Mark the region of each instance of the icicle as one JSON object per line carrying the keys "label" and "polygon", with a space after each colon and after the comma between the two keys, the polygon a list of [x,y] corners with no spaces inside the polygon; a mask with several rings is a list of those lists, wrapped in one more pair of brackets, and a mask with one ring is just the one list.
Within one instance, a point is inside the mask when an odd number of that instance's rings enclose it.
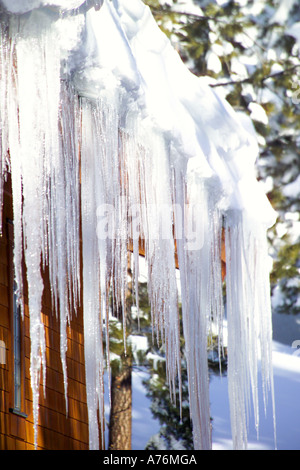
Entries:
{"label": "icicle", "polygon": [[[22,256],[24,235],[24,250],[29,292],[29,307],[31,339],[31,375],[34,392],[34,408],[35,430],[37,429],[38,409],[38,384],[41,365],[44,373],[43,384],[45,393],[45,344],[41,314],[41,298],[43,290],[41,268],[49,264],[50,284],[56,309],[60,308],[61,359],[63,369],[66,403],[67,407],[67,386],[66,353],[67,345],[66,328],[69,317],[69,305],[78,301],[79,259],[79,221],[78,162],[76,136],[72,123],[76,126],[76,107],[70,90],[64,92],[59,124],[60,95],[60,53],[52,47],[56,36],[51,20],[33,13],[29,18],[10,18],[10,33],[15,40],[7,65],[11,67],[11,79],[7,81],[7,96],[9,101],[8,116],[9,130],[8,137],[11,165],[14,220],[14,258],[17,292],[21,302],[23,293],[22,278]],[[67,123],[68,114],[72,119]],[[71,100],[71,109],[67,106]],[[69,289],[67,282],[71,282]]]}
{"label": "icicle", "polygon": [[151,306],[152,320],[157,339],[165,348],[167,376],[170,388],[171,397],[175,402],[175,385],[177,376],[179,381],[180,407],[181,405],[181,373],[180,340],[176,275],[175,258],[175,248],[173,228],[174,218],[174,209],[171,188],[171,173],[168,165],[169,157],[168,148],[162,135],[153,129],[149,140],[145,137],[147,151],[144,162],[145,170],[143,188],[144,227],[146,258],[148,265],[148,294]]}
{"label": "icicle", "polygon": [[48,260],[50,276],[50,281],[53,291],[53,301],[60,319],[60,347],[64,381],[66,410],[68,408],[67,391],[67,367],[66,363],[67,341],[67,326],[70,320],[70,312],[75,311],[79,298],[80,281],[79,268],[79,169],[78,147],[76,135],[76,130],[79,124],[79,116],[78,99],[75,95],[73,89],[63,82],[60,94],[61,102],[59,120],[60,139],[57,147],[49,156],[51,162],[50,167],[51,171],[48,185],[49,191],[47,195],[49,219],[47,229],[47,239],[49,243],[49,249]]}
{"label": "icicle", "polygon": [[[17,301],[20,305],[22,318],[24,317],[22,263],[23,246],[22,239],[22,184],[21,161],[20,136],[18,122],[18,83],[16,57],[15,42],[9,34],[10,27],[14,32],[14,23],[11,19],[11,25],[8,17],[4,15],[1,19],[0,23],[1,33],[1,41],[0,64],[1,70],[0,74],[1,84],[0,126],[1,140],[2,145],[0,149],[3,170],[9,150],[9,165],[11,173],[13,201],[14,225],[14,262],[15,280]],[[2,194],[3,188],[0,188],[1,193],[0,198],[2,198]],[[3,181],[3,176],[2,174],[1,185]]]}
{"label": "icicle", "polygon": [[[81,182],[81,187],[83,258],[83,276],[84,320],[86,375],[89,416],[96,417],[98,407],[103,417],[103,374],[104,362],[102,350],[102,322],[105,322],[106,340],[106,348],[108,375],[110,380],[109,335],[108,312],[109,289],[112,288],[114,300],[123,308],[123,323],[125,327],[125,299],[127,288],[127,244],[128,240],[127,219],[127,204],[121,184],[120,177],[126,174],[125,169],[120,167],[119,154],[120,137],[118,126],[118,116],[115,108],[118,98],[104,92],[102,96],[92,103],[82,97]],[[98,445],[98,426],[96,418],[91,418],[90,425],[90,446],[95,449]],[[99,353],[95,355],[96,347]]]}
{"label": "icicle", "polygon": [[181,280],[183,324],[186,345],[185,352],[187,363],[191,419],[193,424],[194,449],[211,449],[211,430],[209,408],[209,394],[207,350],[207,339],[212,315],[218,314],[220,308],[220,300],[222,296],[222,286],[220,278],[221,270],[215,273],[216,261],[215,247],[219,240],[219,236],[216,232],[214,224],[220,225],[218,213],[214,198],[214,189],[204,180],[200,179],[196,185],[191,182],[186,189],[184,180],[180,172],[175,171],[175,196],[177,201],[184,209],[184,237],[177,240],[178,256]]}
{"label": "icicle", "polygon": [[[97,140],[97,130],[94,119],[95,109],[85,100],[81,99],[82,121],[81,154],[81,177],[82,233],[83,267],[83,297],[84,319],[84,343],[86,374],[86,386],[89,423],[89,443],[90,449],[99,449],[99,428],[97,416],[98,407],[103,413],[103,399],[102,380],[104,363],[102,349],[102,313],[99,308],[103,303],[99,297],[100,277],[100,264],[96,226],[97,202],[95,196],[98,175],[95,171],[97,155],[95,144]],[[105,269],[105,260],[103,260],[102,269]]]}
{"label": "icicle", "polygon": [[12,51],[10,39],[8,33],[8,25],[7,18],[5,15],[4,18],[0,18],[0,81],[1,86],[0,89],[0,236],[2,233],[2,217],[3,195],[3,187],[7,169],[7,164],[9,160],[8,156],[9,150],[9,134],[8,129],[10,128],[5,124],[8,122],[9,112],[9,86],[11,78],[10,74],[13,67],[11,50]]}
{"label": "icicle", "polygon": [[228,380],[233,442],[235,449],[247,449],[247,421],[250,409],[251,391],[256,428],[258,429],[259,421],[258,388],[257,382],[260,360],[264,395],[264,401],[266,402],[268,390],[271,390],[274,408],[274,395],[272,373],[272,335],[270,301],[268,296],[269,284],[266,258],[267,254],[266,237],[263,227],[250,227],[248,220],[238,213],[234,213],[227,219],[226,236],[227,268],[227,307],[228,329]]}
{"label": "icicle", "polygon": [[[43,291],[43,283],[41,273],[41,261],[43,241],[43,224],[40,222],[45,220],[44,208],[43,206],[45,186],[44,155],[45,130],[44,126],[45,118],[44,112],[48,110],[50,105],[44,80],[46,73],[44,60],[45,30],[40,38],[34,36],[37,24],[33,22],[33,31],[28,31],[26,23],[19,26],[23,27],[21,38],[16,42],[16,50],[18,74],[19,129],[20,137],[20,152],[24,203],[23,208],[23,227],[25,251],[25,260],[27,271],[30,323],[31,355],[31,381],[33,393],[33,408],[35,435],[35,446],[37,446],[37,430],[39,399],[39,383],[41,366],[45,372],[45,346],[44,329],[41,317],[41,299]],[[57,117],[54,122],[57,126]],[[45,386],[45,373],[44,375],[44,388]]]}

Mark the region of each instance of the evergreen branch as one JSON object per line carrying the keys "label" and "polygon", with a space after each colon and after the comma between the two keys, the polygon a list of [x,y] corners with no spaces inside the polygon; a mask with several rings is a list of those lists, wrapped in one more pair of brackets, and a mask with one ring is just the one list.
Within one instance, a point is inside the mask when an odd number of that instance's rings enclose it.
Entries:
{"label": "evergreen branch", "polygon": [[[262,83],[266,80],[275,78],[290,73],[294,71],[298,68],[300,67],[300,63],[284,70],[267,75],[263,77],[259,80],[261,84]],[[252,83],[253,81],[253,77],[247,77],[247,78],[240,80],[229,80],[225,82],[222,82],[214,84],[210,84],[211,87],[216,87],[233,85],[237,85],[245,83]]]}
{"label": "evergreen branch", "polygon": [[[200,20],[209,21],[213,21],[219,23],[220,23],[224,24],[228,26],[231,24],[227,21],[216,17],[187,12],[169,9],[163,9],[165,8],[159,9],[151,6],[151,10],[154,15],[169,14],[173,14],[181,16],[185,16],[192,19],[200,21]],[[243,24],[243,22],[242,21],[238,21],[234,24]]]}
{"label": "evergreen branch", "polygon": [[[205,15],[199,15],[195,13],[191,13],[187,12],[168,9],[158,9],[154,7],[152,11],[154,15],[158,15],[163,13],[168,14],[176,14],[180,16],[186,16],[187,18],[191,18],[195,21],[211,21],[222,24],[226,26],[230,26],[230,23],[226,20],[216,17]],[[241,31],[241,34],[243,34],[249,38],[255,45],[264,51],[266,51],[267,50],[245,31]],[[244,20],[240,20],[242,21],[237,21],[236,20],[235,25],[243,25]]]}
{"label": "evergreen branch", "polygon": [[[183,11],[178,10],[174,10],[171,8],[159,8],[150,6],[151,10],[154,15],[169,14],[175,14],[192,18],[198,20],[196,19],[205,20],[213,20],[218,21],[218,20],[217,18],[210,16],[200,15],[200,14]],[[224,20],[219,20],[220,21],[225,23],[227,24],[229,23]]]}

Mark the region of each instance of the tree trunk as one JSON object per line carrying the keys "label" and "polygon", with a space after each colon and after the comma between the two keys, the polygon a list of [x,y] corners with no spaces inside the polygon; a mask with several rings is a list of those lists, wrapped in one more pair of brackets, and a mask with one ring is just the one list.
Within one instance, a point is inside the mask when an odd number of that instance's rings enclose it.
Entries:
{"label": "tree trunk", "polygon": [[131,384],[132,362],[131,354],[128,356],[122,358],[122,370],[119,372],[112,372],[111,389],[111,409],[110,418],[109,441],[109,449],[114,450],[131,450],[132,418],[132,388]]}

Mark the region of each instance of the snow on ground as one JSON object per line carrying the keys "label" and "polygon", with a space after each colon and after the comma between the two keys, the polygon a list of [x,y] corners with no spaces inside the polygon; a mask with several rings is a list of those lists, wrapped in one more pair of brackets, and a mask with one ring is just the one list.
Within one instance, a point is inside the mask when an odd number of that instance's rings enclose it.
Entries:
{"label": "snow on ground", "polygon": [[[274,341],[273,346],[274,385],[275,393],[276,420],[277,436],[277,450],[300,450],[300,424],[299,420],[300,412],[300,357],[295,354],[299,351],[291,347]],[[228,403],[227,381],[226,377],[221,377],[213,376],[211,382],[210,390],[211,404],[211,412],[213,419],[213,450],[228,450],[232,449],[232,444],[230,428],[230,419]],[[252,418],[249,421],[249,450],[274,450],[275,446],[273,434],[273,420],[271,403],[267,407],[267,412],[265,417],[261,398],[261,407],[259,431],[259,438],[257,439],[256,432]]]}
{"label": "snow on ground", "polygon": [[[274,337],[273,346],[273,359],[276,415],[277,435],[277,450],[300,450],[300,351],[295,346],[300,343],[300,316],[278,315],[273,316]],[[142,382],[149,375],[143,369],[134,371],[133,376],[132,450],[139,450],[144,449],[150,437],[159,431],[160,426],[157,420],[153,419],[150,408],[151,402],[146,396],[146,391]],[[225,375],[221,377],[213,374],[210,385],[210,395],[211,415],[213,419],[213,450],[232,450],[232,443],[230,425],[230,415],[228,401],[227,379]],[[249,423],[249,450],[273,450],[275,447],[273,431],[273,418],[271,400],[267,407],[265,417],[261,392],[260,397],[260,405],[261,409],[258,440],[253,420],[250,416]],[[106,412],[106,419],[109,420],[109,409],[107,405]]]}
{"label": "snow on ground", "polygon": [[[300,342],[300,315],[296,316],[280,314],[273,314],[273,358],[275,402],[276,414],[277,450],[300,450],[300,373],[300,350],[296,347]],[[230,426],[230,415],[228,401],[227,381],[226,377],[213,376],[211,379],[210,390],[211,414],[213,418],[213,450],[232,450],[232,444]],[[261,392],[260,399],[261,410],[260,414],[259,435],[258,440],[253,420],[250,416],[249,425],[249,450],[273,450],[275,447],[273,431],[273,416],[271,402],[268,404],[265,417],[262,396]]]}

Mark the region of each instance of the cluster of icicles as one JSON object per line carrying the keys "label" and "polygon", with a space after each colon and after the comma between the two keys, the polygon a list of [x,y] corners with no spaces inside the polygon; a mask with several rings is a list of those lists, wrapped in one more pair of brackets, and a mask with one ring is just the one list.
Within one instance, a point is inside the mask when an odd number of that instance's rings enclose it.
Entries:
{"label": "cluster of icicles", "polygon": [[[237,162],[253,151],[251,140],[228,105],[188,71],[156,25],[148,9],[140,0],[131,1],[131,11],[125,0],[91,6],[91,2],[69,11],[45,7],[37,1],[39,8],[24,14],[1,13],[0,32],[0,143],[1,169],[3,180],[7,172],[11,172],[14,222],[14,259],[16,283],[21,304],[23,295],[22,262],[24,256],[26,268],[30,321],[31,355],[30,364],[35,436],[37,442],[40,379],[46,384],[45,333],[41,318],[43,283],[41,271],[48,265],[54,307],[60,318],[60,350],[67,403],[66,328],[76,311],[82,289],[84,325],[84,344],[90,449],[97,449],[103,438],[96,414],[104,415],[103,376],[105,367],[109,367],[109,351],[103,348],[103,336],[108,334],[109,298],[112,289],[119,304],[124,305],[127,288],[128,246],[132,248],[132,264],[136,298],[138,304],[139,239],[143,239],[148,270],[148,286],[154,331],[165,346],[170,393],[174,396],[181,363],[175,249],[180,273],[182,314],[189,385],[189,396],[195,449],[211,449],[207,339],[214,323],[222,350],[223,301],[221,267],[221,234],[224,227],[227,259],[226,306],[228,326],[228,379],[232,431],[234,448],[247,447],[247,418],[252,394],[256,423],[258,427],[258,373],[260,367],[265,398],[273,388],[271,350],[272,340],[266,236],[266,223],[255,217],[253,208],[248,212],[243,190],[243,176]],[[251,192],[252,203],[257,191],[250,165],[245,171],[245,185]]]}

